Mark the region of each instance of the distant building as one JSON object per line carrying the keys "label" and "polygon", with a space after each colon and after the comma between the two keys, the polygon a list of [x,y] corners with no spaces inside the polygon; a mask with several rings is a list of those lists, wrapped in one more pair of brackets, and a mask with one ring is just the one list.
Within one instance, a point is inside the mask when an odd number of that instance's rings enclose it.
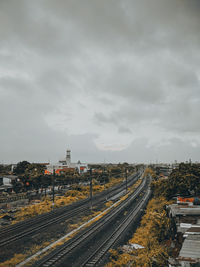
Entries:
{"label": "distant building", "polygon": [[11,191],[12,191],[13,186],[13,182],[14,182],[18,181],[18,177],[14,175],[3,175],[5,176],[1,176],[0,179],[0,190],[1,192],[6,191],[6,192]]}
{"label": "distant building", "polygon": [[184,241],[178,257],[177,259],[181,265],[182,267],[199,266],[200,266],[200,227],[192,227],[188,229],[185,236],[186,237]]}
{"label": "distant building", "polygon": [[172,171],[172,168],[170,164],[157,164],[155,168],[156,175],[163,176],[169,176]]}
{"label": "distant building", "polygon": [[169,266],[178,266],[185,267],[200,266],[200,205],[192,205],[195,201],[194,197],[187,198],[181,197],[177,197],[177,204],[172,204],[168,206],[169,214],[174,220],[176,224],[177,230],[178,233],[182,233],[183,238],[184,238],[181,249],[177,258],[170,262]]}
{"label": "distant building", "polygon": [[173,204],[169,205],[169,213],[170,217],[174,218],[174,219],[176,223],[178,233],[179,232],[185,233],[186,230],[193,225],[200,225],[200,206],[198,205],[191,206],[189,205],[184,205]]}
{"label": "distant building", "polygon": [[172,163],[172,169],[177,169],[179,166],[179,164],[176,159],[174,163]]}
{"label": "distant building", "polygon": [[88,164],[84,163],[82,163],[79,161],[76,163],[72,163],[71,160],[71,150],[67,150],[65,159],[59,160],[59,162],[54,164],[48,164],[46,167],[45,174],[52,174],[54,169],[55,171],[55,173],[59,175],[69,172],[72,172],[76,170],[80,173],[82,173],[87,172],[88,168]]}
{"label": "distant building", "polygon": [[15,167],[16,169],[17,165],[18,164],[12,164],[11,167],[11,172],[13,173]]}
{"label": "distant building", "polygon": [[11,185],[13,181],[17,181],[18,179],[18,177],[14,175],[4,175],[0,177],[0,185]]}

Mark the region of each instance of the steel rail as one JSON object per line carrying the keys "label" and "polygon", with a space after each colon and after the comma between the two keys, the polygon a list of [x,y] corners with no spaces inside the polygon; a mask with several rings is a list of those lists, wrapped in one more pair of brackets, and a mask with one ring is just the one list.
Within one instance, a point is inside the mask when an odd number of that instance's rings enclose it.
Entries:
{"label": "steel rail", "polygon": [[21,233],[18,233],[14,235],[0,241],[0,247],[7,245],[22,238],[27,235],[32,234],[37,231],[39,231],[53,224],[54,223],[58,223],[63,220],[70,217],[80,214],[80,212],[82,212],[88,210],[88,208],[87,206],[79,207],[75,210],[74,211],[70,211],[66,214],[60,215],[59,217],[53,218],[49,222],[47,221],[44,222],[38,226],[38,225],[32,227],[32,228],[25,230]]}
{"label": "steel rail", "polygon": [[[3,236],[7,236],[9,233],[17,230],[18,231],[22,228],[26,227],[30,225],[31,226],[37,223],[37,222],[41,223],[44,219],[44,221],[51,218],[54,218],[54,216],[59,215],[66,211],[70,211],[70,208],[78,208],[82,205],[89,204],[89,198],[85,199],[67,206],[59,208],[60,209],[56,210],[43,214],[37,216],[37,217],[20,222],[15,225],[1,229],[0,232],[1,240]],[[111,190],[106,190],[110,192],[102,192],[94,197],[94,200],[100,201],[103,200],[106,194],[104,193],[115,193],[115,191],[119,190],[119,184],[118,187]],[[97,204],[96,202],[93,204]],[[79,204],[80,206],[76,205]]]}
{"label": "steel rail", "polygon": [[[41,222],[41,220],[50,218],[49,217],[49,216],[56,215],[69,209],[80,205],[84,205],[87,202],[89,202],[89,198],[82,200],[71,204],[46,213],[42,214],[30,219],[27,219],[18,223],[14,225],[8,226],[4,228],[0,229],[0,236],[6,232],[7,234],[12,231],[16,229],[19,230],[20,227],[24,227],[24,225],[25,223],[27,227],[29,223],[30,224],[38,222],[37,221]],[[99,197],[104,197],[104,195],[114,192],[116,190],[122,189],[123,186],[125,189],[125,182],[122,183],[122,184],[114,186],[113,188],[109,189],[98,194],[94,196],[94,200]],[[131,182],[135,182],[135,178],[139,176],[139,174],[136,174],[129,177],[129,185]]]}
{"label": "steel rail", "polygon": [[[77,215],[86,210],[88,210],[89,200],[90,199],[85,199],[79,203],[77,202],[65,207],[60,208],[58,211],[53,211],[49,213],[43,214],[38,216],[32,220],[28,220],[23,222],[24,223],[19,223],[19,225],[13,225],[13,227],[9,227],[8,229],[5,228],[0,231],[1,240],[0,241],[0,247],[7,245],[24,237],[25,236],[33,233],[47,227],[52,224],[57,223],[67,218],[68,217]],[[114,195],[118,193],[118,191],[125,187],[125,183],[121,184],[114,187],[115,188],[109,189],[105,192],[99,194],[94,197],[95,201],[94,203],[95,205],[99,203],[104,202],[105,200],[106,193],[110,195]],[[139,178],[138,174],[132,176],[129,180],[129,184],[133,183]],[[73,210],[69,209],[71,208],[75,208]],[[9,234],[13,234],[10,237]],[[77,205],[79,204],[80,206]]]}
{"label": "steel rail", "polygon": [[142,183],[137,187],[136,191],[132,194],[125,200],[122,202],[110,212],[103,216],[103,217],[79,234],[62,246],[56,249],[51,253],[43,258],[40,262],[38,262],[36,266],[39,267],[44,266],[42,267],[56,266],[56,264],[69,254],[83,242],[105,226],[107,224],[109,224],[110,220],[114,218],[116,216],[131,202],[138,196],[145,187],[146,185],[146,179],[144,179]]}
{"label": "steel rail", "polygon": [[113,246],[120,237],[126,230],[137,216],[140,210],[144,207],[145,203],[148,199],[149,198],[151,193],[150,188],[147,192],[147,193],[143,199],[139,202],[136,208],[124,219],[111,235],[106,239],[104,241],[89,257],[84,263],[79,266],[82,267],[92,267],[96,266],[107,253],[112,246],[113,248]]}

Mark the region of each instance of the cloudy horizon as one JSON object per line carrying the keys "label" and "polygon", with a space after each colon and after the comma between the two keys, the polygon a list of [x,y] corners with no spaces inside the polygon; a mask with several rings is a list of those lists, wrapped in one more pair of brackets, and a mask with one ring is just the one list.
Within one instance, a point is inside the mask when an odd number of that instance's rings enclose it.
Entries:
{"label": "cloudy horizon", "polygon": [[199,122],[200,106],[200,35],[199,31],[200,17],[200,2],[196,0],[131,0],[89,1],[67,0],[53,1],[1,0],[0,5],[0,105],[1,131],[0,136],[0,162],[9,163],[24,160],[37,162],[56,161],[64,157],[67,148],[72,149],[72,161],[95,162],[167,162],[192,160],[200,162],[200,126]]}

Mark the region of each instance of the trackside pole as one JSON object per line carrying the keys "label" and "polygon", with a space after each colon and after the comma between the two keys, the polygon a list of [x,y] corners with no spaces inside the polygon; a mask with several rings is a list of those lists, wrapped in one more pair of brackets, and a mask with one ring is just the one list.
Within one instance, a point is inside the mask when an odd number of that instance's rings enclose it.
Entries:
{"label": "trackside pole", "polygon": [[55,194],[55,168],[53,168],[53,173],[52,186],[52,192],[53,196],[52,201],[52,207],[54,208]]}
{"label": "trackside pole", "polygon": [[91,210],[92,208],[92,168],[90,168],[90,198]]}
{"label": "trackside pole", "polygon": [[128,170],[126,168],[125,172],[126,184],[126,195],[128,191],[127,183],[127,180]]}

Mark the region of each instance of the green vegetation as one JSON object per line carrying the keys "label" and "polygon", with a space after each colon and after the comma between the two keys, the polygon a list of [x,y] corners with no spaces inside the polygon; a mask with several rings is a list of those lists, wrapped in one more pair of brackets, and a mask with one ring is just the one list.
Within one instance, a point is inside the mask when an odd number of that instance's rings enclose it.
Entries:
{"label": "green vegetation", "polygon": [[[14,224],[18,222],[38,215],[46,212],[50,212],[52,209],[52,202],[48,196],[44,200],[36,204],[26,206],[21,208],[16,212],[14,216],[15,218],[12,223]],[[71,190],[67,191],[64,196],[56,196],[55,199],[54,208],[57,208],[63,206],[68,205],[76,201],[78,201],[87,198],[89,195],[90,190],[89,186],[86,186],[74,185]],[[93,187],[93,194],[95,194],[101,192],[105,189],[115,185],[121,182],[122,182],[123,178],[111,178],[109,182],[105,186],[103,185],[94,184]]]}
{"label": "green vegetation", "polygon": [[151,186],[153,193],[153,197],[149,202],[145,214],[142,219],[140,227],[138,228],[133,236],[129,241],[129,244],[138,244],[144,247],[139,249],[120,253],[120,249],[116,250],[111,250],[110,262],[105,267],[128,266],[153,266],[157,267],[168,266],[168,257],[173,254],[173,250],[170,246],[171,242],[175,235],[175,227],[172,220],[167,217],[166,206],[172,203],[171,198],[179,194],[182,195],[196,195],[200,194],[200,165],[196,164],[187,164],[181,163],[177,169],[174,169],[167,179],[158,179],[155,174],[155,173],[151,168],[147,168],[145,175],[150,174],[153,180]]}
{"label": "green vegetation", "polygon": [[4,165],[0,164],[0,175],[5,175],[10,174],[11,169],[11,165]]}
{"label": "green vegetation", "polygon": [[165,209],[165,205],[169,203],[163,198],[162,197],[150,200],[146,210],[145,214],[142,219],[140,227],[136,231],[133,237],[129,240],[129,244],[139,244],[145,248],[134,250],[130,253],[119,253],[119,250],[111,250],[111,262],[106,265],[106,267],[123,266],[167,266],[167,261],[168,257],[169,249],[168,245],[170,237],[172,234],[172,227],[170,219],[168,218]]}
{"label": "green vegetation", "polygon": [[[30,163],[27,161],[22,161],[17,164],[16,168],[14,168],[14,173],[20,178],[16,181],[13,181],[13,188],[16,193],[22,192],[34,189],[37,190],[40,188],[46,188],[52,185],[52,175],[44,174],[46,166],[41,164],[35,163]],[[128,163],[122,163],[124,164],[112,165],[112,164],[104,166],[102,165],[92,165],[88,167],[93,169],[92,173],[92,177],[94,181],[98,184],[102,185],[103,184],[109,183],[111,178],[119,178],[125,175],[125,170],[127,170],[131,173],[136,171],[138,167],[130,166],[129,167]],[[59,186],[73,184],[77,184],[83,182],[89,182],[91,176],[90,172],[79,174],[77,169],[71,170],[70,168],[67,172],[67,170],[63,173],[58,175],[57,173],[55,176],[55,186]]]}
{"label": "green vegetation", "polygon": [[168,179],[153,180],[152,185],[152,189],[155,197],[162,195],[168,199],[170,199],[174,196],[178,195],[179,194],[183,196],[196,195],[200,194],[200,166],[197,164],[187,164],[181,163],[178,168],[173,170]]}

